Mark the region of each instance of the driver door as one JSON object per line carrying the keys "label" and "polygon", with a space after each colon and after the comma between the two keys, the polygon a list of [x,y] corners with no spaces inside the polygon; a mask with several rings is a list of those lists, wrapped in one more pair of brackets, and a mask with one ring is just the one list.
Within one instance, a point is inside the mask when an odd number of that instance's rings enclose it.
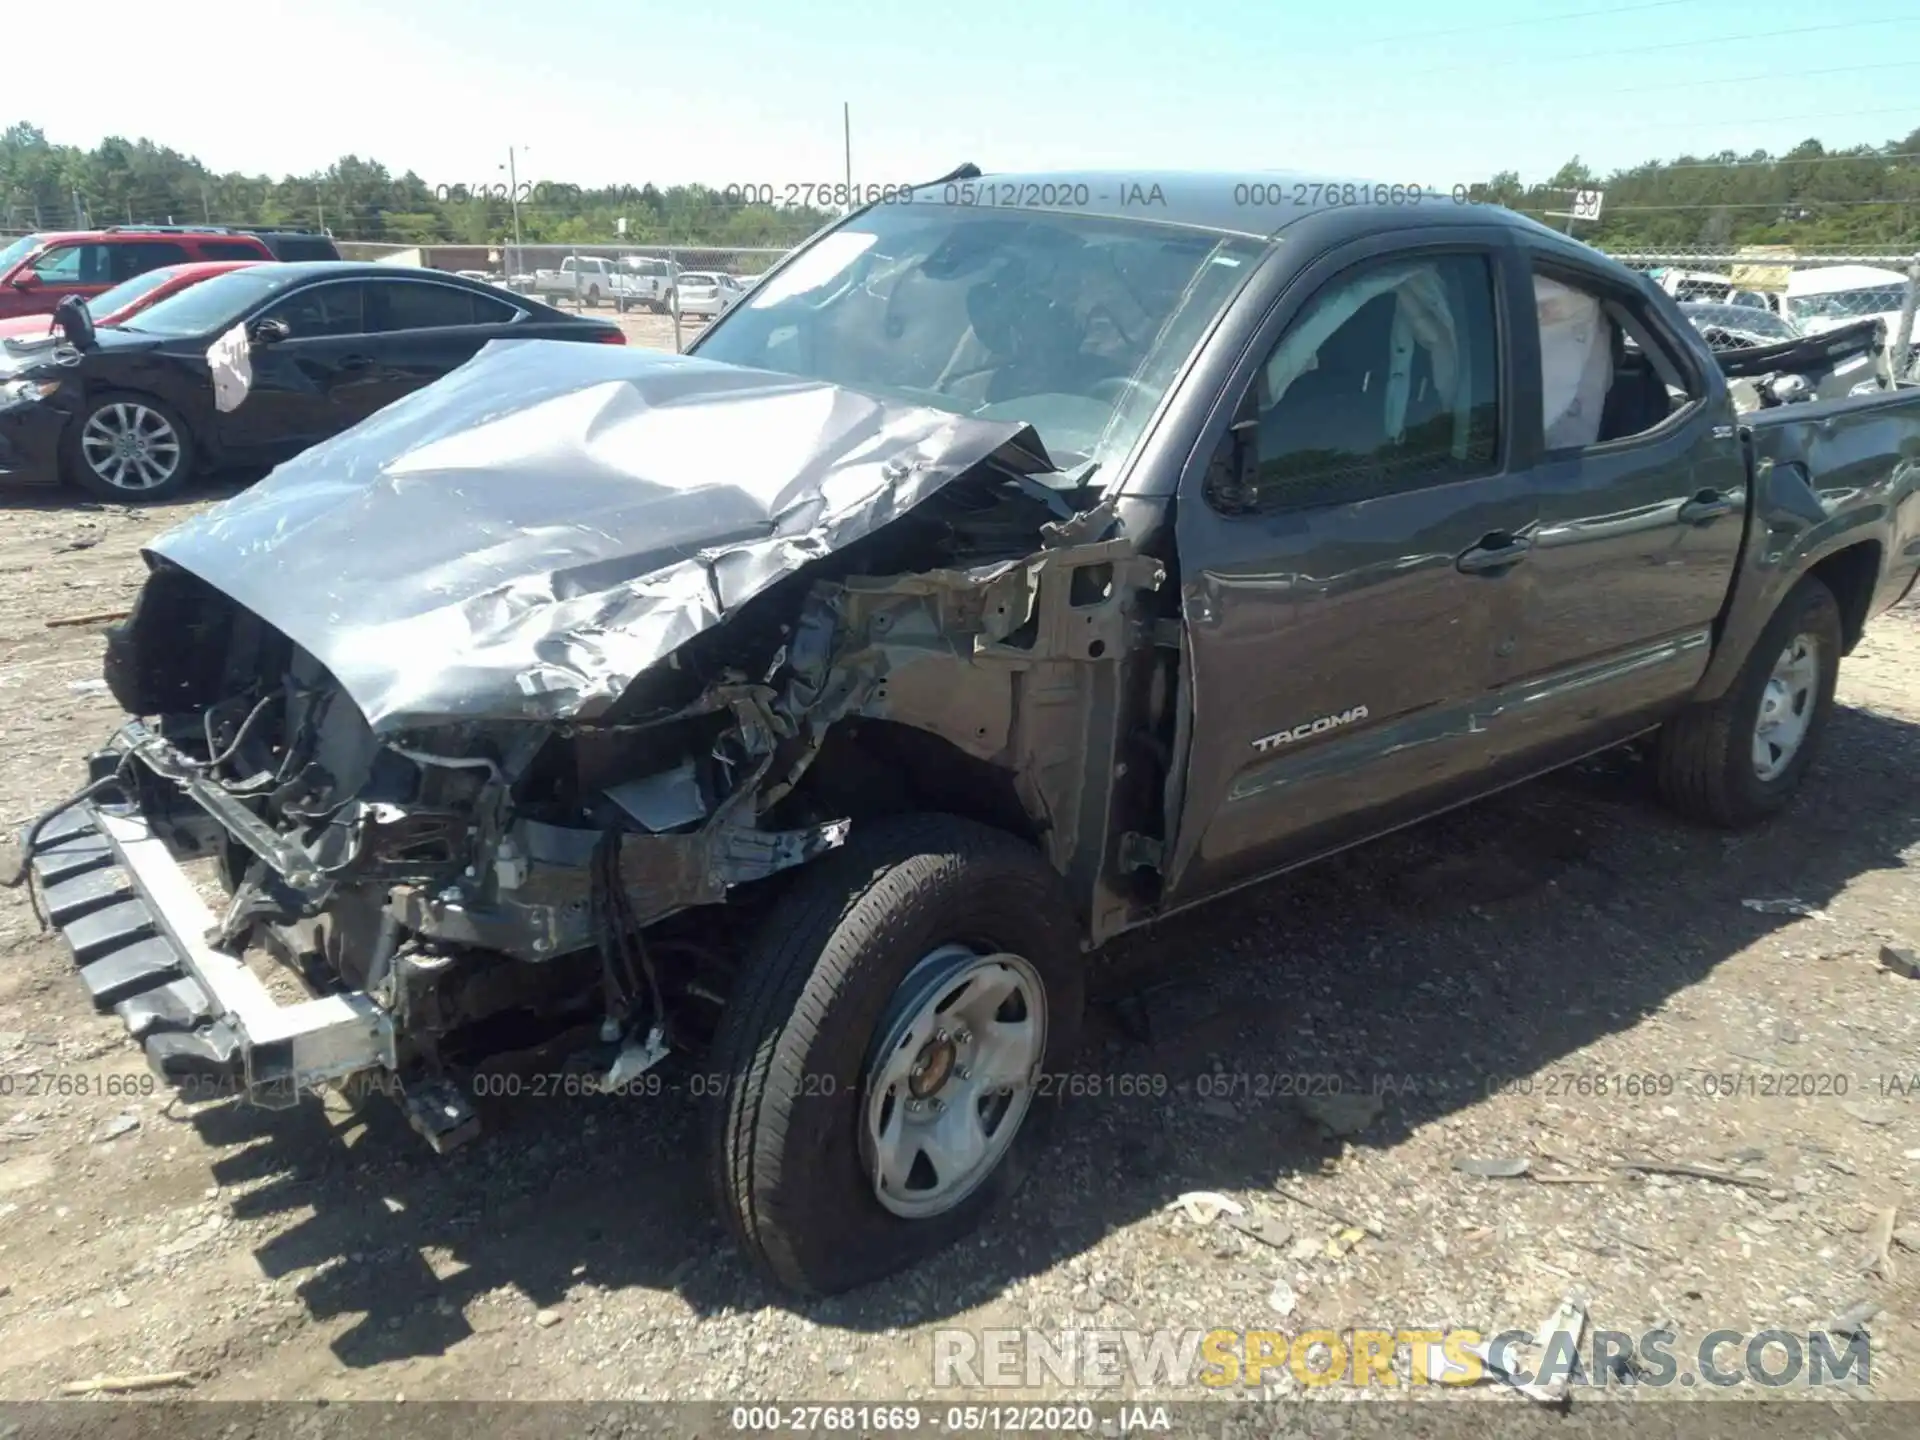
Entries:
{"label": "driver door", "polygon": [[1405,233],[1348,247],[1318,262],[1290,285],[1222,401],[1242,440],[1198,456],[1183,480],[1176,514],[1192,732],[1166,884],[1170,904],[1198,900],[1429,813],[1485,785],[1490,749],[1482,710],[1521,618],[1514,578],[1538,509],[1511,442],[1516,393],[1503,328],[1518,270],[1504,237],[1455,230],[1426,246]]}
{"label": "driver door", "polygon": [[218,417],[223,451],[241,463],[276,464],[347,428],[378,407],[379,382],[367,335],[365,284],[355,279],[308,285],[280,297],[248,319],[247,324],[274,319],[288,326],[287,338],[252,346],[253,382],[239,407]]}

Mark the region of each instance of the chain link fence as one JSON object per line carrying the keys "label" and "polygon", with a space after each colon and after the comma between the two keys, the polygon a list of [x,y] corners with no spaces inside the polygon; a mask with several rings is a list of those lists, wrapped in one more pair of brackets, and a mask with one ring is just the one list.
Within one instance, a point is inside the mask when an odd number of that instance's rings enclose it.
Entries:
{"label": "chain link fence", "polygon": [[1749,246],[1717,249],[1703,247],[1659,250],[1607,249],[1614,259],[1644,272],[1681,303],[1707,307],[1692,313],[1724,334],[1764,345],[1874,317],[1884,322],[1890,369],[1904,383],[1920,384],[1920,320],[1920,255],[1910,251],[1808,251],[1785,246]]}
{"label": "chain link fence", "polygon": [[[1600,248],[1630,267],[1644,271],[1680,302],[1735,309],[1710,317],[1722,334],[1749,334],[1756,345],[1872,317],[1886,324],[1889,367],[1906,384],[1920,384],[1920,255],[1914,248],[1848,251],[1759,245],[1629,248],[1602,243]],[[674,314],[676,301],[690,300],[683,319],[695,326],[726,305],[787,252],[787,247],[710,244],[567,243],[426,244],[419,246],[342,240],[340,249],[348,258],[425,266],[472,275],[563,307]],[[682,286],[680,276],[693,275],[698,284]]]}
{"label": "chain link fence", "polygon": [[346,259],[435,268],[470,276],[565,309],[670,317],[672,347],[678,351],[690,334],[728,308],[787,251],[782,247],[694,246],[607,243],[403,246],[362,242],[340,242]]}

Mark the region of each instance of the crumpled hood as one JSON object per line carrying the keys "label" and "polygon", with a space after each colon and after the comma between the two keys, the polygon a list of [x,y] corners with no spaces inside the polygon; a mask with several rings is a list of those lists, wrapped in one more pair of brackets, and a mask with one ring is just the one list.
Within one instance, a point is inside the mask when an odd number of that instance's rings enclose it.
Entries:
{"label": "crumpled hood", "polygon": [[633,679],[782,576],[875,530],[990,456],[1025,474],[1051,469],[1032,429],[879,399],[828,384],[643,349],[531,340],[494,342],[453,374],[278,468],[259,484],[158,538],[148,552],[191,572],[275,626],[329,668],[378,733],[464,719],[584,720],[608,708]]}

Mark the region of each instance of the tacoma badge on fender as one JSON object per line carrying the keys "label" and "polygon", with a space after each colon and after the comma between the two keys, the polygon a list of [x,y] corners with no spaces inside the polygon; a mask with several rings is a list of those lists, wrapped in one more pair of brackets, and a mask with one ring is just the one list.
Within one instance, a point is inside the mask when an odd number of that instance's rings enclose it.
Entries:
{"label": "tacoma badge on fender", "polygon": [[1340,713],[1321,717],[1309,722],[1255,739],[1252,744],[1257,751],[1263,752],[1367,718],[1368,710],[1364,704]]}

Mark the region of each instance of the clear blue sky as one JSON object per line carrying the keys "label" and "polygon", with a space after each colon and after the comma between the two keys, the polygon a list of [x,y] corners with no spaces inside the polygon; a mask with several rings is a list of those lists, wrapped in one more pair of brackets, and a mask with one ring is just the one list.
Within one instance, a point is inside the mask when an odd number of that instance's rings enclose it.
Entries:
{"label": "clear blue sky", "polygon": [[126,0],[95,0],[74,40],[100,68],[77,84],[42,44],[7,68],[0,121],[31,120],[57,141],[90,145],[108,134],[152,137],[225,170],[300,174],[350,151],[445,184],[495,181],[509,145],[525,146],[520,180],[583,184],[837,181],[843,175],[841,102],[850,103],[856,182],[923,180],[966,159],[994,169],[1177,167],[1289,169],[1436,185],[1481,178],[1502,167],[1538,181],[1576,153],[1598,169],[1690,152],[1782,150],[1811,135],[1831,144],[1884,141],[1920,126],[1920,0],[1621,0],[1464,0],[1451,7],[1405,0],[1305,4],[1266,0],[1117,4],[1062,0],[734,0],[666,6],[639,0],[259,0],[197,12]]}

